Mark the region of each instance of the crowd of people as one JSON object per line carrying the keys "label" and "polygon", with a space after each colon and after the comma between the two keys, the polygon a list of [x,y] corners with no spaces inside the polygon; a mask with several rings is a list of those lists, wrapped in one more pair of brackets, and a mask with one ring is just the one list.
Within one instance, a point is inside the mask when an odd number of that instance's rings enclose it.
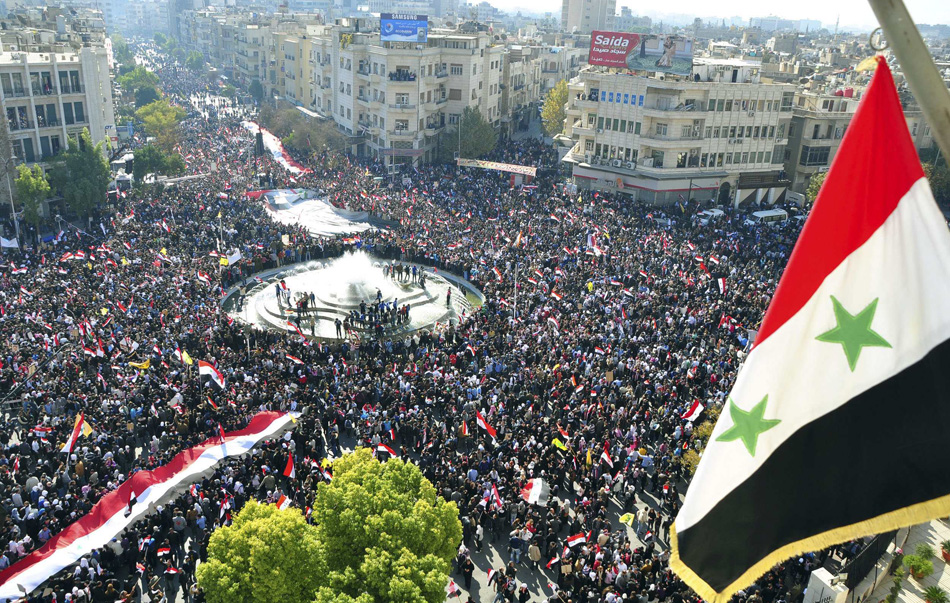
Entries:
{"label": "crowd of people", "polygon": [[[182,149],[191,175],[206,174],[161,191],[134,192],[115,200],[90,227],[71,226],[56,240],[21,251],[0,278],[0,387],[10,419],[0,428],[0,570],[17,562],[76,520],[132,474],[162,465],[177,453],[225,430],[241,429],[260,410],[306,411],[290,434],[262,445],[248,458],[223,463],[212,475],[103,548],[23,597],[25,601],[202,601],[194,570],[206,554],[208,537],[250,498],[274,503],[283,493],[300,509],[309,508],[323,475],[318,461],[357,445],[387,444],[420,467],[445,498],[457,502],[464,533],[453,576],[473,601],[480,601],[473,577],[491,574],[496,603],[550,598],[559,602],[696,601],[697,597],[668,569],[669,530],[689,478],[682,456],[695,447],[694,422],[681,418],[697,399],[712,413],[727,395],[798,233],[792,227],[748,227],[730,210],[720,222],[702,226],[690,219],[696,204],[671,212],[672,226],[659,221],[661,210],[602,193],[570,193],[551,171],[525,187],[512,188],[505,174],[443,166],[409,169],[385,186],[375,183],[383,164],[344,155],[329,169],[325,154],[298,158],[311,172],[292,175],[267,157],[255,157],[252,136],[240,125],[249,110],[211,95],[207,82],[170,62],[154,59],[166,96],[196,114],[182,124]],[[251,331],[220,307],[229,288],[251,285],[254,273],[279,264],[340,255],[349,245],[277,223],[243,193],[258,185],[258,173],[267,173],[276,184],[321,189],[340,206],[373,212],[398,224],[391,229],[363,233],[361,245],[384,260],[425,265],[464,276],[485,293],[485,306],[456,323],[396,339],[381,331],[360,340],[309,341],[294,332]],[[737,597],[741,602],[797,602],[809,572],[833,553],[826,551],[782,564]],[[490,159],[552,168],[556,155],[535,139],[501,144]],[[201,387],[176,349],[217,366],[228,382],[223,392]],[[552,496],[547,506],[530,505],[519,495],[527,479],[546,479]],[[93,429],[68,456],[59,451],[80,411]],[[488,568],[482,550],[492,548],[508,561],[504,567]],[[223,247],[242,251],[242,262],[221,267]],[[281,470],[291,453],[300,463],[296,479],[286,478]],[[528,574],[552,587],[528,587]]]}

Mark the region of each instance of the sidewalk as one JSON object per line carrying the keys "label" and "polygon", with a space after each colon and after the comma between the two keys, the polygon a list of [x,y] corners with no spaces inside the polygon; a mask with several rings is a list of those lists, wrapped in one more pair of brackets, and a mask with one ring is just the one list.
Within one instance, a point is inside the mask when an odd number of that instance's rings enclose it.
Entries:
{"label": "sidewalk", "polygon": [[[905,555],[913,554],[918,543],[926,542],[935,550],[935,556],[933,560],[934,570],[933,574],[919,581],[911,577],[907,574],[902,584],[902,589],[897,601],[904,603],[924,603],[925,599],[923,593],[925,588],[936,585],[950,594],[950,565],[941,558],[941,543],[946,540],[950,540],[950,525],[943,520],[934,520],[928,523],[917,525],[912,528],[903,549]],[[886,597],[893,583],[889,579],[883,581],[871,594],[868,600],[872,603],[878,603]]]}

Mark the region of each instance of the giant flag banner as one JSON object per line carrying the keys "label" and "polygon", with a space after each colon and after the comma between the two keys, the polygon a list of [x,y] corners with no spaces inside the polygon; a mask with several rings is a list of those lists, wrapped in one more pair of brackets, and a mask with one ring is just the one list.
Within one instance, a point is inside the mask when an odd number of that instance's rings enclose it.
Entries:
{"label": "giant flag banner", "polygon": [[20,599],[24,592],[32,592],[52,576],[99,548],[147,515],[159,504],[165,504],[169,499],[186,490],[190,484],[209,474],[219,463],[228,458],[240,456],[250,451],[262,440],[275,437],[292,428],[294,419],[290,414],[275,412],[261,412],[253,417],[245,429],[225,434],[224,441],[215,437],[199,445],[181,452],[166,464],[152,471],[140,471],[106,495],[85,515],[24,558],[0,572],[0,601]]}
{"label": "giant flag banner", "polygon": [[945,444],[950,426],[950,232],[937,207],[907,128],[889,68],[880,58],[876,72],[848,129],[759,329],[757,339],[726,401],[672,530],[672,568],[709,603],[721,603],[786,558],[855,538],[950,515],[950,450]]}

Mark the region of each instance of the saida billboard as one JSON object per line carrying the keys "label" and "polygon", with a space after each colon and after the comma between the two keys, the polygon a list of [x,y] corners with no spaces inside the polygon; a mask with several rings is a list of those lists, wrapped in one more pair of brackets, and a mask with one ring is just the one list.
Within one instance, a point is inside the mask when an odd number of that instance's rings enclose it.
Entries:
{"label": "saida billboard", "polygon": [[632,33],[592,31],[589,64],[629,70],[663,72],[689,76],[692,68],[693,54],[693,40],[681,36],[665,35],[644,35]]}

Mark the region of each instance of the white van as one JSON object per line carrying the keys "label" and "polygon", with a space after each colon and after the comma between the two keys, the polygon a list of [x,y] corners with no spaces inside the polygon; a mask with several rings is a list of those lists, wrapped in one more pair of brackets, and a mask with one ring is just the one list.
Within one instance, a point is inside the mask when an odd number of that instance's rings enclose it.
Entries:
{"label": "white van", "polygon": [[754,226],[761,224],[765,224],[784,223],[788,221],[788,213],[782,209],[771,209],[773,210],[768,210],[753,212],[749,218],[745,220],[745,225]]}
{"label": "white van", "polygon": [[711,222],[721,219],[725,214],[722,209],[711,209],[705,210],[696,215],[699,223],[704,226],[708,225]]}

